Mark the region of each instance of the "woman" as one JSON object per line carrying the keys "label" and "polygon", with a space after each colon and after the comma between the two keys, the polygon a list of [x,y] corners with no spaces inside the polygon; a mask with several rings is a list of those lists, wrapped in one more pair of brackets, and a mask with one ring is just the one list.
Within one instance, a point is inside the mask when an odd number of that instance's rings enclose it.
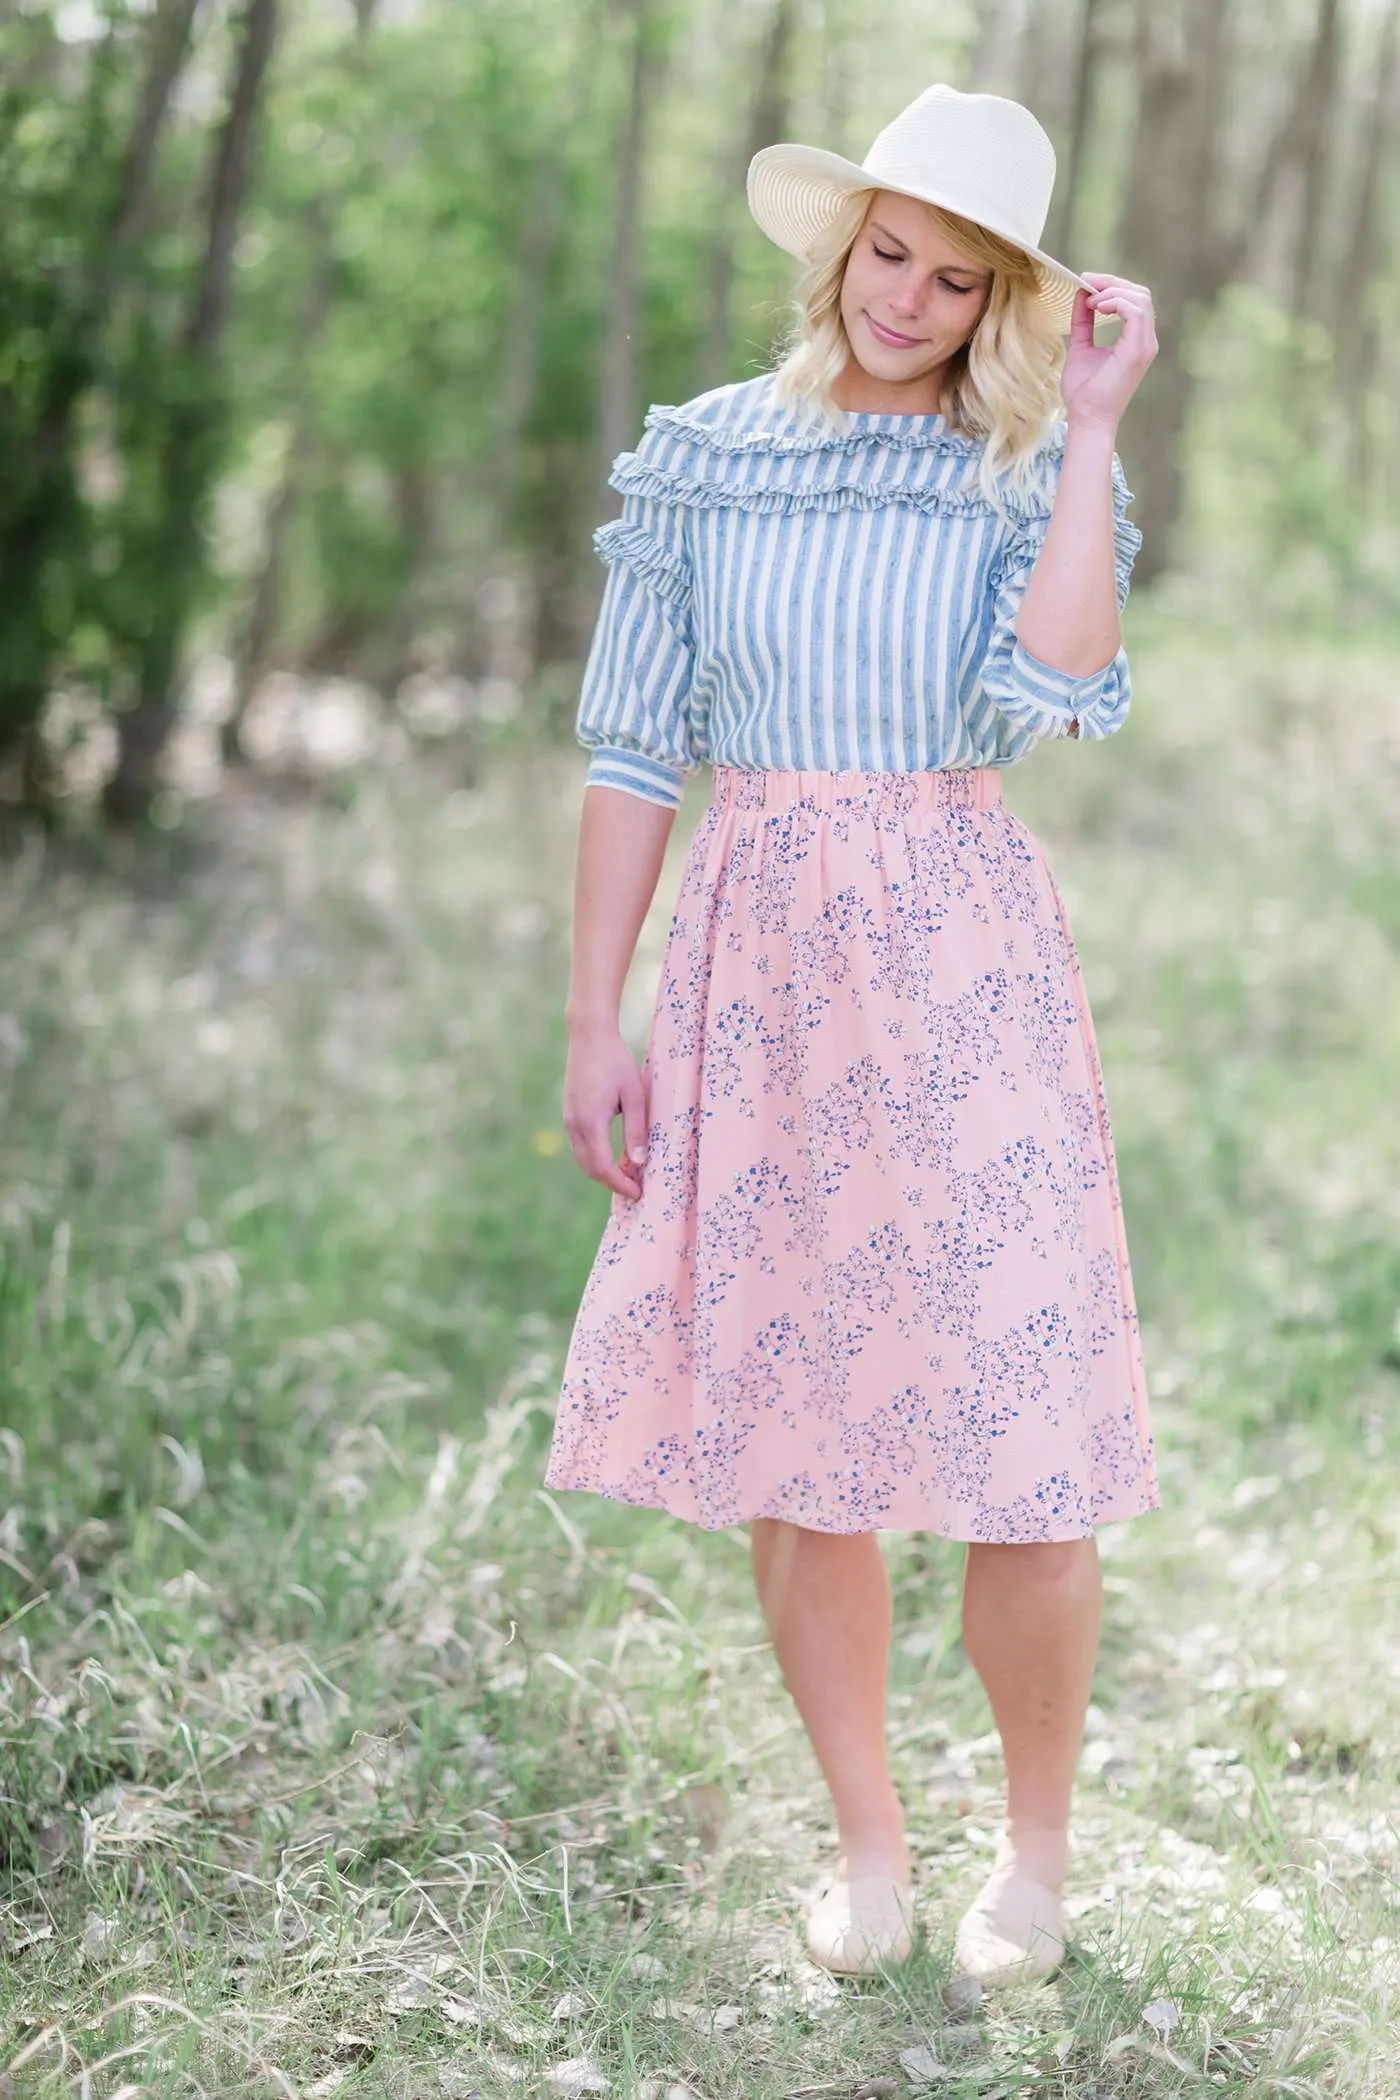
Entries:
{"label": "woman", "polygon": [[[749,204],[767,235],[808,262],[797,340],[777,371],[650,414],[640,447],[614,464],[623,515],[595,536],[610,573],[584,681],[577,733],[592,753],[580,835],[564,1116],[578,1164],[615,1195],[570,1346],[547,1479],[715,1527],[748,1523],[758,1590],[776,1652],[833,1797],[842,1858],[806,1925],[809,1951],[831,1969],[862,1974],[905,1957],[912,1943],[909,1853],[885,1750],[890,1597],[876,1530],[915,1527],[967,1541],[963,1629],[1005,1749],[1008,1808],[996,1865],[956,1932],[957,1967],[985,1984],[1048,1974],[1062,1956],[1071,1795],[1097,1647],[1101,1589],[1094,1526],[1160,1506],[1109,1122],[1076,953],[1042,848],[1001,803],[1001,773],[1044,737],[1112,734],[1130,703],[1119,621],[1138,540],[1114,446],[1118,420],[1156,351],[1149,292],[1115,276],[1078,278],[1038,248],[1055,171],[1049,138],[1019,104],[935,86],[888,125],[861,166],[801,145],[772,146],[750,165]],[[709,759],[715,788],[685,862],[642,1072],[618,1032],[619,998],[685,777]],[[1096,314],[1122,321],[1112,348],[1094,344]]]}

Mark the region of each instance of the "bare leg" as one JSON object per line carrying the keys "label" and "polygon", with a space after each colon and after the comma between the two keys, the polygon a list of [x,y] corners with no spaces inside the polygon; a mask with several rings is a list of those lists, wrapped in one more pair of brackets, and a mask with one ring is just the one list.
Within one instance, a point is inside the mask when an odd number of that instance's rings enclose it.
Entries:
{"label": "bare leg", "polygon": [[902,1811],[890,1777],[886,1739],[887,1669],[892,1620],[890,1588],[876,1537],[872,1533],[844,1536],[815,1532],[782,1521],[762,1519],[750,1526],[756,1585],[784,1679],[804,1723],[833,1799],[841,1843],[850,1877],[885,1875],[903,1878],[909,1872]]}
{"label": "bare leg", "polygon": [[1067,1866],[1072,1791],[1094,1671],[1101,1616],[1102,1578],[1095,1539],[1080,1540],[1013,1545],[971,1544],[966,1559],[963,1617],[964,1645],[987,1691],[1003,1747],[1007,1778],[1007,1816],[1003,1853],[1013,1849],[1021,1870],[1059,1895]]}

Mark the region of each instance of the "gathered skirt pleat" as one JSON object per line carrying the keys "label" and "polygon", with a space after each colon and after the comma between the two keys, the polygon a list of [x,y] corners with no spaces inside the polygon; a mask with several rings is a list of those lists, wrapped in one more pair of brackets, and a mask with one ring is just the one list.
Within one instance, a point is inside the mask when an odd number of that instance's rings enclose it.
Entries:
{"label": "gathered skirt pleat", "polygon": [[569,1342],[545,1483],[668,1511],[711,1530],[768,1516],[839,1534],[898,1527],[986,1543],[1061,1540],[1160,1506],[1152,1434],[1110,1124],[1079,960],[1043,847],[1002,802],[998,772],[863,773],[721,768],[685,860],[646,1045],[648,1152],[640,1200],[615,1195]]}

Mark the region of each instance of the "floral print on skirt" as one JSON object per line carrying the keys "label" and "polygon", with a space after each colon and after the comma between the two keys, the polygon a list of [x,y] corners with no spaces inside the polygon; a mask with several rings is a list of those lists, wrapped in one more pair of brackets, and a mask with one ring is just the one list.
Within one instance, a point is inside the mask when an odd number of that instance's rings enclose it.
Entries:
{"label": "floral print on skirt", "polygon": [[831,1533],[907,1527],[988,1543],[1062,1540],[1161,1506],[1109,1121],[1079,962],[1043,848],[1003,803],[997,771],[823,772],[720,767],[684,866],[644,1059],[649,1151],[639,1200],[615,1196],[570,1339],[546,1482],[668,1511],[710,1529],[770,1516]]}

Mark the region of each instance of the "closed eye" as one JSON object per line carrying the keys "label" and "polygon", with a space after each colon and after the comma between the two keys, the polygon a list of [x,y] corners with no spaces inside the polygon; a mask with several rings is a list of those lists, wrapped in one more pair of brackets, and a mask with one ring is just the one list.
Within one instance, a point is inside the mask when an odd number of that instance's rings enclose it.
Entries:
{"label": "closed eye", "polygon": [[[958,284],[944,277],[940,277],[939,282],[943,287],[962,296],[969,296],[978,288],[974,285]],[[875,255],[880,259],[890,263],[902,263],[906,258],[898,253],[885,250],[872,240],[872,248]]]}

